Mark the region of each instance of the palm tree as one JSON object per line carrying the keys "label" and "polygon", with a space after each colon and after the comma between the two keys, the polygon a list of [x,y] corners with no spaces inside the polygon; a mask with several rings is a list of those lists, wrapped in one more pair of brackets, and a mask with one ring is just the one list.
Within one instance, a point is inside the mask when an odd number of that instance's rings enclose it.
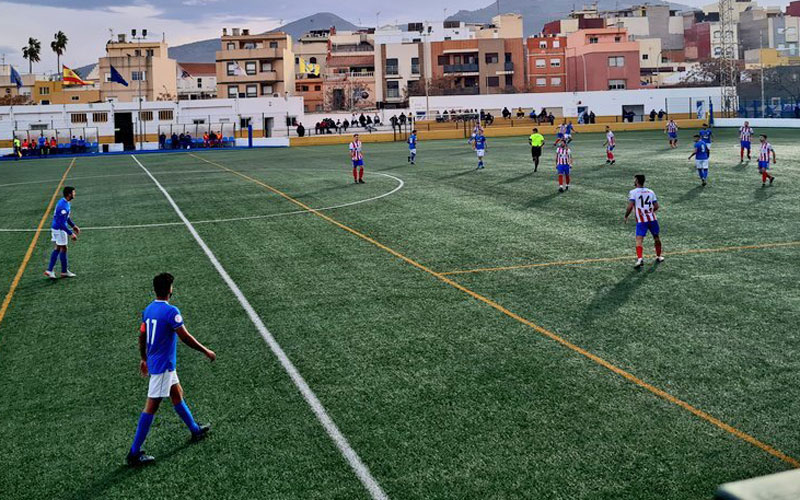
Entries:
{"label": "palm tree", "polygon": [[28,45],[22,48],[23,53],[23,57],[29,61],[29,73],[32,73],[32,63],[41,61],[40,60],[41,42],[34,38],[30,37],[28,41]]}
{"label": "palm tree", "polygon": [[54,35],[54,39],[50,44],[52,51],[57,54],[57,71],[60,75],[61,71],[60,58],[65,51],[68,40],[67,36],[61,31],[59,31]]}

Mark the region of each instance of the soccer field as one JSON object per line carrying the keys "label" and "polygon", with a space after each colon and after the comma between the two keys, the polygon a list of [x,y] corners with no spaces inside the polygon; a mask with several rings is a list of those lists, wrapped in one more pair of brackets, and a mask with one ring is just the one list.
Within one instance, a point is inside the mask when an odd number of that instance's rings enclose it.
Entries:
{"label": "soccer field", "polygon": [[[475,171],[476,157],[463,141],[420,141],[416,166],[407,165],[404,143],[365,144],[366,184],[353,185],[347,146],[68,158],[0,163],[0,294],[14,293],[0,327],[0,497],[16,498],[261,498],[568,499],[709,499],[719,483],[800,467],[800,357],[800,198],[800,146],[796,130],[769,130],[778,159],[775,184],[762,189],[755,160],[741,165],[735,130],[716,130],[708,186],[702,189],[689,157],[692,131],[682,130],[679,149],[670,150],[663,132],[617,133],[617,165],[605,166],[604,134],[577,134],[572,146],[575,163],[570,191],[559,195],[550,136],[539,171],[534,174],[526,138],[489,138],[485,171]],[[219,355],[215,363],[181,345],[177,368],[195,418],[214,425],[208,440],[194,444],[169,404],[162,405],[143,449],[157,458],[155,466],[132,470],[123,465],[148,388],[138,373],[137,337],[141,311],[152,299],[151,278],[164,270],[176,276],[174,299],[190,331]],[[633,174],[642,172],[657,195],[666,262],[654,264],[651,237],[645,239],[646,266],[634,270],[633,222],[622,223]],[[72,217],[84,232],[70,247],[70,267],[79,277],[51,282],[42,275],[51,251],[48,207],[63,182],[77,188]]]}

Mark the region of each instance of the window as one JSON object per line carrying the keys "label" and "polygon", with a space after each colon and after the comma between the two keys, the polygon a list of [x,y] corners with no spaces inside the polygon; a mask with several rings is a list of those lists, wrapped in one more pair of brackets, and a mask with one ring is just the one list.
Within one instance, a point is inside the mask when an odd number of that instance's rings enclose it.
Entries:
{"label": "window", "polygon": [[589,37],[589,44],[595,44],[599,43],[599,41],[598,37]]}
{"label": "window", "polygon": [[202,88],[202,79],[203,78],[199,77],[195,80],[197,80],[197,88]]}
{"label": "window", "polygon": [[49,87],[38,87],[39,94],[42,95],[48,95],[50,94],[50,90]]}
{"label": "window", "polygon": [[261,65],[261,72],[271,72],[273,69],[272,63],[270,62],[262,62]]}
{"label": "window", "polygon": [[395,80],[387,82],[387,98],[400,98],[399,82]]}
{"label": "window", "polygon": [[545,78],[537,78],[536,81],[536,86],[546,86],[547,84],[547,79]]}
{"label": "window", "polygon": [[87,115],[86,113],[73,113],[70,115],[70,119],[71,123],[86,123],[88,122]]}
{"label": "window", "polygon": [[722,50],[721,47],[715,47],[714,51],[714,55],[716,56],[720,56],[722,54]]}
{"label": "window", "polygon": [[258,93],[258,86],[256,85],[247,85],[246,88],[246,97],[257,97]]}
{"label": "window", "polygon": [[621,36],[615,36],[614,40],[616,44],[617,43],[620,43],[622,40]]}
{"label": "window", "polygon": [[256,48],[256,46],[255,42],[246,42],[245,44],[244,42],[243,48],[247,50],[251,50]]}
{"label": "window", "polygon": [[246,74],[251,76],[256,74],[256,62],[246,62],[245,65],[245,70]]}
{"label": "window", "polygon": [[398,75],[399,71],[398,64],[398,58],[386,58],[386,75]]}
{"label": "window", "polygon": [[550,61],[550,66],[553,67],[561,67],[561,59],[559,58],[551,58]]}
{"label": "window", "polygon": [[616,90],[625,89],[626,87],[626,80],[609,80],[608,83],[608,89],[611,90]]}
{"label": "window", "polygon": [[48,100],[42,100],[40,103],[43,105],[49,105],[50,103],[50,101]]}
{"label": "window", "polygon": [[278,42],[276,41],[270,41],[269,44],[269,48],[278,48]]}
{"label": "window", "polygon": [[560,86],[562,81],[560,77],[555,77],[551,78],[551,86]]}
{"label": "window", "polygon": [[235,62],[228,62],[227,65],[227,76],[235,76],[235,72],[236,64]]}
{"label": "window", "polygon": [[241,129],[245,129],[251,124],[252,118],[250,117],[240,117],[240,127]]}
{"label": "window", "polygon": [[105,112],[97,112],[93,113],[92,121],[95,123],[103,123],[108,122],[108,114]]}
{"label": "window", "polygon": [[511,63],[512,61],[512,54],[510,53],[505,53],[505,60],[503,60],[507,63]]}
{"label": "window", "polygon": [[546,66],[546,60],[544,59],[537,59],[535,63],[535,67],[538,68],[545,68]]}
{"label": "window", "polygon": [[155,56],[154,55],[154,49],[146,49],[146,56],[151,57]]}
{"label": "window", "polygon": [[110,73],[105,73],[104,81],[107,83],[110,83],[111,81],[111,73],[109,72]]}
{"label": "window", "polygon": [[146,75],[146,71],[132,71],[132,81],[145,81],[147,80]]}
{"label": "window", "polygon": [[134,56],[138,57],[141,56],[141,50],[139,49],[135,49],[134,52]]}
{"label": "window", "polygon": [[494,64],[499,62],[499,60],[498,53],[486,53],[485,56],[485,62],[488,64]]}
{"label": "window", "polygon": [[234,85],[229,85],[228,88],[228,97],[230,98],[234,98],[238,96],[238,86]]}
{"label": "window", "polygon": [[448,65],[449,63],[449,56],[447,55],[439,55],[437,59],[438,65],[441,66]]}
{"label": "window", "polygon": [[307,85],[301,85],[301,91],[305,92],[309,91],[309,86]]}
{"label": "window", "polygon": [[271,85],[263,84],[261,88],[261,95],[264,96],[271,96],[273,93],[273,86]]}
{"label": "window", "polygon": [[153,116],[154,116],[152,111],[141,111],[139,115],[140,119],[140,121],[153,121]]}
{"label": "window", "polygon": [[553,48],[560,48],[560,41],[558,40],[553,40],[552,45]]}
{"label": "window", "polygon": [[236,48],[236,44],[232,42],[228,42],[226,48],[228,50],[235,50]]}
{"label": "window", "polygon": [[490,87],[499,87],[499,77],[495,76],[491,77],[487,77],[487,86]]}
{"label": "window", "polygon": [[205,124],[206,120],[204,119],[193,119],[193,123],[194,125],[198,125]]}
{"label": "window", "polygon": [[315,85],[314,90],[317,91],[321,91],[321,85]]}
{"label": "window", "polygon": [[310,63],[312,64],[316,64],[317,62],[317,58],[315,57],[311,57],[309,60]]}
{"label": "window", "polygon": [[642,60],[649,60],[649,54],[645,54],[647,53],[643,54],[642,55]]}
{"label": "window", "polygon": [[611,67],[624,67],[624,56],[610,56],[612,57],[608,57],[608,66]]}
{"label": "window", "polygon": [[71,96],[71,100],[74,101],[78,101],[80,100],[80,96],[76,95],[72,95],[74,96]]}
{"label": "window", "polygon": [[158,117],[159,121],[172,121],[173,119],[173,110],[160,110],[158,113]]}
{"label": "window", "polygon": [[547,42],[545,41],[540,41],[539,44],[539,48],[544,49],[548,48],[547,47]]}
{"label": "window", "polygon": [[505,85],[506,87],[510,87],[513,86],[513,75],[511,75],[507,74],[506,76],[505,74]]}
{"label": "window", "polygon": [[411,73],[414,75],[420,75],[419,59],[418,57],[414,57],[412,58],[411,59]]}

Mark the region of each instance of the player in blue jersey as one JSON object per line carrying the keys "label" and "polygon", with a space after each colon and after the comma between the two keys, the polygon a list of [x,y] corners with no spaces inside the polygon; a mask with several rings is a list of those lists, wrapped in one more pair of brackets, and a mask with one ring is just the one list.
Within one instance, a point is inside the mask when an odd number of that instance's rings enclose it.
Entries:
{"label": "player in blue jersey", "polygon": [[486,137],[481,133],[472,138],[474,139],[472,143],[473,149],[476,153],[478,160],[478,165],[476,170],[484,169],[484,161],[483,161],[486,151]]}
{"label": "player in blue jersey", "polygon": [[712,143],[712,137],[713,133],[707,124],[704,123],[701,130],[699,132],[700,138],[710,146]]}
{"label": "player in blue jersey", "polygon": [[417,131],[414,129],[408,139],[409,149],[408,163],[415,165],[416,154],[417,138]]}
{"label": "player in blue jersey", "polygon": [[149,376],[148,397],[143,411],[140,416],[132,445],[126,459],[128,464],[132,466],[145,465],[154,462],[154,457],[145,454],[141,449],[160,404],[162,398],[169,397],[176,412],[189,429],[194,442],[204,438],[210,429],[210,425],[197,424],[183,398],[183,391],[176,373],[177,340],[179,339],[188,346],[202,353],[211,361],[216,360],[216,354],[194,338],[187,330],[179,309],[168,302],[172,294],[173,275],[162,273],[153,278],[153,286],[156,298],[143,312],[139,335],[140,371],[143,376]]}
{"label": "player in blue jersey", "polygon": [[572,134],[577,132],[574,127],[574,126],[570,120],[566,125],[565,129],[564,130],[564,137],[563,137],[566,142],[566,144],[570,144],[572,141]]}
{"label": "player in blue jersey", "polygon": [[57,203],[51,227],[51,239],[55,244],[55,248],[51,253],[49,264],[47,269],[44,274],[49,278],[54,279],[58,279],[53,270],[58,259],[61,263],[61,277],[75,277],[76,275],[69,270],[68,266],[67,247],[69,238],[76,241],[81,229],[71,220],[71,206],[70,202],[74,199],[76,192],[74,187],[67,186],[63,190],[63,198]]}
{"label": "player in blue jersey", "polygon": [[707,181],[709,164],[710,150],[709,144],[703,140],[700,134],[697,134],[693,137],[695,138],[694,151],[689,157],[689,161],[694,157],[698,175],[701,180],[701,185],[706,187]]}

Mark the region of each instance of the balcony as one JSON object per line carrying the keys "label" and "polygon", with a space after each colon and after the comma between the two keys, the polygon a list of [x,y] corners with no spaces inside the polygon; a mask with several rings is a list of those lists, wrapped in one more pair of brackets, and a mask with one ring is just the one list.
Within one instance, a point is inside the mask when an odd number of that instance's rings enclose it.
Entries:
{"label": "balcony", "polygon": [[257,49],[240,49],[216,51],[216,61],[247,60],[270,59],[278,59],[283,57],[283,50],[278,48],[259,48]]}
{"label": "balcony", "polygon": [[374,78],[374,72],[370,71],[366,71],[364,72],[350,72],[334,73],[330,73],[325,76],[328,81],[341,81],[349,79],[370,78]]}
{"label": "balcony", "polygon": [[258,72],[253,75],[241,75],[239,76],[225,75],[218,78],[219,83],[246,83],[263,82],[268,81],[272,82],[281,80],[279,79],[277,71],[266,71],[262,72]]}
{"label": "balcony", "polygon": [[335,45],[331,47],[331,53],[355,53],[374,52],[374,47],[365,43],[364,45]]}
{"label": "balcony", "polygon": [[460,64],[458,65],[444,65],[444,73],[479,73],[479,64]]}
{"label": "balcony", "polygon": [[442,95],[476,95],[480,94],[480,87],[460,87],[458,88],[444,89],[441,91]]}

